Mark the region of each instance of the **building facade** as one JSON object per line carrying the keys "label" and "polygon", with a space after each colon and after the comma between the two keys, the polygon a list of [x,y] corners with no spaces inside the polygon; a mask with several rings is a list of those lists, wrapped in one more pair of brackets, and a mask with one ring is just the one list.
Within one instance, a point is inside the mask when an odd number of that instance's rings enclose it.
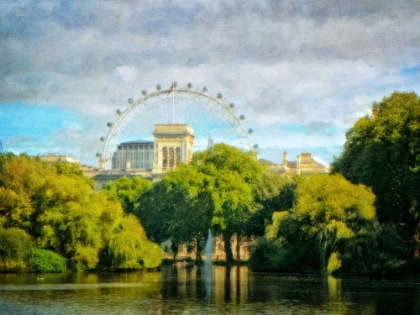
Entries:
{"label": "building facade", "polygon": [[311,154],[306,152],[297,155],[295,161],[289,161],[288,156],[286,150],[283,153],[283,163],[281,164],[268,163],[268,166],[271,171],[277,173],[291,175],[308,175],[316,173],[329,173],[329,168],[318,162],[312,158]]}
{"label": "building facade", "polygon": [[133,169],[152,170],[153,166],[153,151],[154,145],[152,141],[137,140],[137,141],[124,142],[119,144],[116,151],[112,157],[112,169],[117,170],[129,169]]}
{"label": "building facade", "polygon": [[154,140],[154,148],[153,175],[158,175],[164,173],[169,170],[174,169],[181,163],[187,163],[192,159],[194,139],[193,127],[185,124],[168,124],[164,125],[156,125],[153,132]]}

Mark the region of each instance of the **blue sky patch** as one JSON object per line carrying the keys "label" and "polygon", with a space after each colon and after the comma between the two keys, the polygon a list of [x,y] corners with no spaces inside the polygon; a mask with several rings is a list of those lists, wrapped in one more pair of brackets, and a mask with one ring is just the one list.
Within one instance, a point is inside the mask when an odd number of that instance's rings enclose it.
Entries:
{"label": "blue sky patch", "polygon": [[412,76],[420,74],[420,65],[417,65],[417,66],[405,68],[402,69],[402,74],[407,76]]}
{"label": "blue sky patch", "polygon": [[49,137],[51,133],[68,127],[72,125],[79,124],[74,114],[68,111],[65,111],[53,106],[31,105],[25,103],[18,102],[14,103],[0,104],[0,140],[6,138],[19,136],[36,138],[43,137]]}

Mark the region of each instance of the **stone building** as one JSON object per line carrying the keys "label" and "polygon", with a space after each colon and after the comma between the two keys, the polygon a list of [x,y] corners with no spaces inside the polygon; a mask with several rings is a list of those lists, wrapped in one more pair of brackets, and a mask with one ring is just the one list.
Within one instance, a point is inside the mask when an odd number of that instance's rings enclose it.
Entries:
{"label": "stone building", "polygon": [[184,124],[168,124],[166,125],[156,125],[153,132],[154,140],[154,152],[153,171],[152,169],[153,176],[159,176],[169,170],[176,168],[181,163],[187,163],[191,160],[193,152],[194,136],[193,129],[191,126]]}
{"label": "stone building", "polygon": [[312,158],[311,154],[306,152],[301,154],[297,155],[295,161],[288,161],[288,155],[285,150],[283,153],[283,160],[282,164],[276,164],[268,162],[268,166],[271,171],[277,173],[291,175],[308,175],[316,173],[329,173],[329,168],[318,162]]}
{"label": "stone building", "polygon": [[152,141],[139,140],[135,141],[125,142],[119,144],[117,148],[112,157],[112,169],[118,170],[129,169],[133,169],[152,170],[153,166],[153,149],[154,145]]}
{"label": "stone building", "polygon": [[155,126],[152,133],[154,138],[153,141],[138,140],[120,143],[117,147],[112,158],[112,167],[109,171],[99,167],[99,169],[85,169],[85,174],[95,180],[97,189],[100,189],[109,182],[124,176],[130,178],[136,176],[155,181],[160,180],[165,172],[176,168],[181,163],[187,163],[192,159],[194,140],[194,132],[191,126],[184,124],[161,124]]}
{"label": "stone building", "polygon": [[38,158],[42,161],[52,163],[62,162],[67,163],[72,163],[79,164],[79,160],[66,155],[58,155],[51,153],[49,154],[42,156],[38,156]]}

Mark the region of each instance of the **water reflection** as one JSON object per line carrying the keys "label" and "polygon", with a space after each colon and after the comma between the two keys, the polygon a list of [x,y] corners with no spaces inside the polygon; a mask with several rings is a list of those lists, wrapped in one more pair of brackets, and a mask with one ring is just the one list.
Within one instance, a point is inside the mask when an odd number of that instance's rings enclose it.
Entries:
{"label": "water reflection", "polygon": [[328,276],[327,277],[328,289],[329,295],[331,300],[340,300],[341,296],[341,279],[330,275]]}
{"label": "water reflection", "polygon": [[0,314],[174,314],[222,314],[226,313],[233,314],[368,314],[418,314],[420,310],[420,284],[364,279],[341,279],[332,277],[272,274],[251,272],[245,267],[231,267],[213,266],[210,280],[207,276],[204,267],[184,268],[180,267],[164,266],[160,273],[144,273],[140,272],[124,273],[37,274],[0,274]]}

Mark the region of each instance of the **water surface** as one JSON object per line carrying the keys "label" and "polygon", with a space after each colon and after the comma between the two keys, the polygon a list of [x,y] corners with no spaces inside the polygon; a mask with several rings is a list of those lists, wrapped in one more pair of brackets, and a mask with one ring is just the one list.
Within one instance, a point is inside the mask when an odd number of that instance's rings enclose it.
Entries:
{"label": "water surface", "polygon": [[213,266],[210,278],[204,269],[163,266],[161,272],[151,273],[134,272],[126,273],[35,274],[0,274],[0,314],[359,314],[378,314],[382,315],[401,314],[420,314],[420,285],[416,283],[367,279],[363,278],[338,279],[333,277],[319,276],[256,273],[249,271],[247,267],[233,267]]}

